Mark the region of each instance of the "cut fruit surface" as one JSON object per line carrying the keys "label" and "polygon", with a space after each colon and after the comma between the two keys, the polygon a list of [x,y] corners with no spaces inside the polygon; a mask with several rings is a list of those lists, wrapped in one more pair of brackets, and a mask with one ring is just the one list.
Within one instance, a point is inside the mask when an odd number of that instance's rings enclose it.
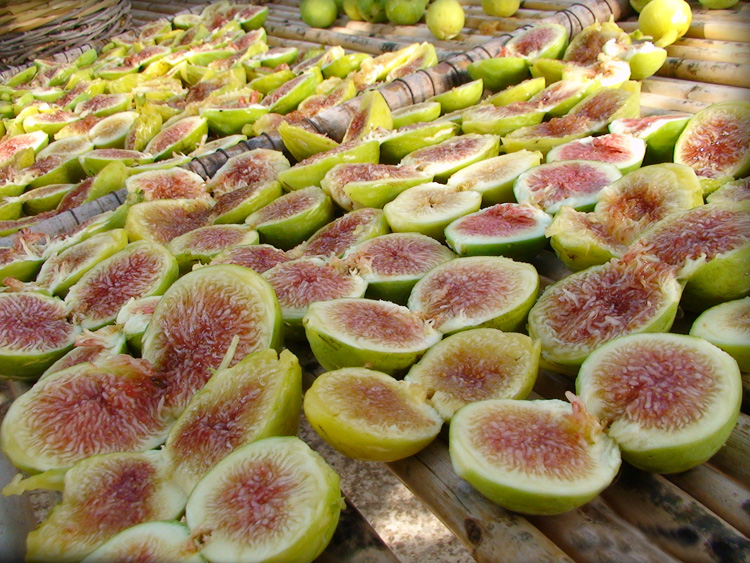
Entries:
{"label": "cut fruit surface", "polygon": [[572,396],[573,405],[557,400],[522,401],[507,399],[487,400],[468,405],[458,411],[451,421],[449,443],[450,456],[456,473],[488,498],[507,509],[527,514],[559,514],[583,505],[593,499],[613,481],[622,462],[616,442],[608,437],[595,417],[587,413],[580,400]]}
{"label": "cut fruit surface", "polygon": [[471,134],[464,134],[447,140],[435,145],[413,151],[401,160],[401,165],[411,165],[422,171],[433,175],[436,181],[445,182],[452,174],[469,165],[491,157],[498,156],[499,152],[499,138],[493,135]]}
{"label": "cut fruit surface", "polygon": [[339,488],[339,477],[320,455],[296,437],[271,437],[240,447],[222,460],[197,484],[186,506],[186,521],[193,539],[201,538],[201,554],[209,560],[256,561],[265,559],[313,561],[327,546],[337,525],[343,502]]}
{"label": "cut fruit surface", "polygon": [[730,354],[737,362],[742,372],[750,372],[750,296],[745,298],[726,302],[716,305],[702,312],[691,325],[690,334],[705,339]]}
{"label": "cut fruit surface", "polygon": [[674,320],[682,292],[682,287],[673,268],[651,260],[633,259],[612,259],[605,264],[574,273],[548,286],[528,313],[528,335],[542,342],[542,365],[550,365],[564,372],[575,372],[586,357],[602,344],[622,335],[645,332],[669,331]]}
{"label": "cut fruit surface", "polygon": [[428,401],[441,415],[448,422],[458,409],[467,404],[489,399],[525,399],[529,394],[536,380],[541,346],[526,335],[489,328],[479,328],[464,331],[448,336],[432,347],[408,372],[404,380],[414,383],[427,390]]}
{"label": "cut fruit surface", "polygon": [[532,265],[497,256],[457,257],[432,269],[416,283],[408,300],[408,307],[432,323],[441,332],[450,333],[469,328],[489,327],[512,332],[523,325],[526,315],[536,299],[539,288],[539,275]]}
{"label": "cut fruit surface", "polygon": [[431,346],[442,338],[442,333],[434,329],[431,324],[407,308],[390,302],[361,298],[344,298],[311,303],[303,319],[306,336],[316,359],[326,370],[335,370],[344,367],[367,367],[390,374],[403,373]]}
{"label": "cut fruit surface", "polygon": [[585,137],[553,148],[546,154],[546,162],[565,160],[591,160],[605,162],[615,165],[625,175],[641,166],[646,152],[646,142],[638,137],[622,134],[610,133],[604,135]]}
{"label": "cut fruit surface", "polygon": [[742,392],[739,368],[731,356],[703,339],[688,335],[661,333],[628,335],[608,342],[593,352],[583,363],[576,380],[576,389],[589,411],[609,427],[609,435],[619,444],[624,459],[643,470],[660,473],[669,473],[685,471],[707,460],[724,444],[738,419]]}
{"label": "cut fruit surface", "polygon": [[350,367],[326,372],[319,376],[305,394],[304,405],[305,414],[311,425],[322,438],[337,450],[354,459],[373,461],[393,461],[407,457],[421,450],[435,438],[441,429],[443,421],[436,411],[426,403],[421,388],[404,381],[399,381],[384,373],[370,369]]}

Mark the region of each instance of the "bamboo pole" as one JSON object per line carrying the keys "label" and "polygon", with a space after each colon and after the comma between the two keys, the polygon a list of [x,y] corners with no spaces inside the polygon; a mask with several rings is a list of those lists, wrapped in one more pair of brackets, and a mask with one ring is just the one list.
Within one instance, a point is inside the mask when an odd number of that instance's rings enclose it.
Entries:
{"label": "bamboo pole", "polygon": [[[693,38],[714,40],[736,42],[745,42],[748,36],[748,24],[745,22],[723,21],[707,21],[703,22],[692,22],[684,37]],[[621,28],[629,33],[636,30],[638,27],[637,21],[622,21],[617,23]]]}
{"label": "bamboo pole", "polygon": [[703,46],[697,46],[672,44],[666,48],[668,56],[683,59],[689,59],[707,61],[743,63],[745,64],[750,63],[750,44],[743,44],[742,48],[729,53],[723,51],[710,49]]}
{"label": "bamboo pole", "polygon": [[680,59],[672,57],[668,57],[656,74],[663,77],[670,77],[746,88],[750,88],[750,64],[742,63],[707,61],[701,61],[689,59]]}
{"label": "bamboo pole", "polygon": [[687,113],[695,113],[711,104],[703,102],[691,100],[687,100],[658,94],[653,94],[646,92],[641,92],[640,99],[642,115],[652,115],[662,113],[674,112]]}
{"label": "bamboo pole", "polygon": [[724,446],[710,459],[710,464],[735,479],[741,483],[750,483],[750,418],[747,414],[741,413],[739,419],[738,423]]}
{"label": "bamboo pole", "polygon": [[657,76],[653,76],[642,81],[641,92],[660,95],[684,100],[711,103],[734,100],[750,100],[750,89],[685,80],[678,80]]}

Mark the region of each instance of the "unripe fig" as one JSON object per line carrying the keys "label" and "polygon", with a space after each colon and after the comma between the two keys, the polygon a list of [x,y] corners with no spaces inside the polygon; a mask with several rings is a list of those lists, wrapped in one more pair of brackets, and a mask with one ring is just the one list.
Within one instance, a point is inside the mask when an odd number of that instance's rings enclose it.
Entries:
{"label": "unripe fig", "polygon": [[447,40],[455,38],[463,29],[465,21],[465,15],[462,5],[456,0],[436,0],[431,2],[426,11],[425,20],[429,30],[438,40]]}

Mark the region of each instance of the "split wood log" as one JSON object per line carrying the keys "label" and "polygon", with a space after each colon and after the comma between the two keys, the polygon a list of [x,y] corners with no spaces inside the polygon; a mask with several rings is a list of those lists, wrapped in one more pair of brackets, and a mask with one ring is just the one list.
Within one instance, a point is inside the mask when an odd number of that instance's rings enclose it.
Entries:
{"label": "split wood log", "polygon": [[741,413],[736,427],[723,447],[711,458],[709,463],[741,483],[750,483],[750,418],[747,414]]}
{"label": "split wood log", "polygon": [[687,100],[673,97],[667,95],[653,94],[646,92],[641,92],[640,96],[641,110],[641,115],[652,115],[675,112],[684,113],[695,113],[708,106],[708,103],[694,100]]}

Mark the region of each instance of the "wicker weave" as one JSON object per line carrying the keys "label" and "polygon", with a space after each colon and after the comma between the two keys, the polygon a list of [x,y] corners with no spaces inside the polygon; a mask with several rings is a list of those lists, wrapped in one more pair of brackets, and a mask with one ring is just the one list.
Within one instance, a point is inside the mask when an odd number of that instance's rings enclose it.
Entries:
{"label": "wicker weave", "polygon": [[122,32],[130,27],[130,0],[89,0],[85,1],[69,0],[28,0],[24,2],[15,2],[11,0],[3,0],[0,4],[0,70],[21,65],[36,58],[44,58],[60,52],[90,44],[95,40],[107,38]]}

